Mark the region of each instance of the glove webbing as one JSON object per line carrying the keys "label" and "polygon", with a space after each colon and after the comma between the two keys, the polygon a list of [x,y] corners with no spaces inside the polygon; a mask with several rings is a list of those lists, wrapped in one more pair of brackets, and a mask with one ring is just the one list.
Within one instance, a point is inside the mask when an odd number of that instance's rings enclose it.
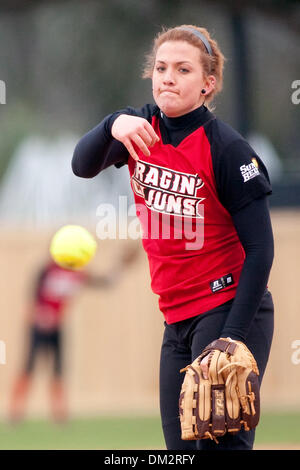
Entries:
{"label": "glove webbing", "polygon": [[[190,368],[194,374],[195,385],[193,397],[193,411],[192,409],[193,417],[193,431],[195,436],[205,436],[218,443],[218,441],[215,436],[210,433],[207,429],[212,426],[208,422],[200,421],[198,413],[199,405],[199,376],[197,371],[190,365],[189,365],[179,371],[183,372]],[[179,410],[180,414],[183,414],[182,401],[184,397],[184,393],[181,393],[179,401]]]}

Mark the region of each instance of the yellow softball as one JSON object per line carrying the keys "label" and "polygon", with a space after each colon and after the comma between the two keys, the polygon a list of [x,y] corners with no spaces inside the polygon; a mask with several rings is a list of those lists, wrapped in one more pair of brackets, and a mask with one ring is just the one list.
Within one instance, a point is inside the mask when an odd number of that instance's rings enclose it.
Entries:
{"label": "yellow softball", "polygon": [[83,227],[78,225],[65,225],[56,232],[53,237],[50,244],[50,253],[53,259],[59,266],[69,269],[80,269],[89,263],[94,256],[97,248],[97,243],[95,239],[89,231]]}

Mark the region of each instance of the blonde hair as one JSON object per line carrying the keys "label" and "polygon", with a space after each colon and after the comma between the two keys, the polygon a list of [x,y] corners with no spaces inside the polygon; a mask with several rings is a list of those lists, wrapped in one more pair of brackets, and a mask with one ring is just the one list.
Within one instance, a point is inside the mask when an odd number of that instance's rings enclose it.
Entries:
{"label": "blonde hair", "polygon": [[[192,25],[182,25],[172,28],[163,28],[161,32],[158,33],[154,39],[152,49],[146,57],[146,62],[143,71],[142,78],[152,78],[156,54],[158,49],[164,42],[171,41],[185,41],[199,49],[200,53],[200,59],[205,75],[214,75],[216,82],[214,89],[206,97],[206,102],[211,102],[218,93],[222,90],[223,84],[223,71],[225,59],[217,43],[210,35],[206,29]],[[211,47],[212,51],[212,55],[209,54],[203,42],[192,30],[180,29],[181,28],[187,28],[196,30],[206,37]]]}

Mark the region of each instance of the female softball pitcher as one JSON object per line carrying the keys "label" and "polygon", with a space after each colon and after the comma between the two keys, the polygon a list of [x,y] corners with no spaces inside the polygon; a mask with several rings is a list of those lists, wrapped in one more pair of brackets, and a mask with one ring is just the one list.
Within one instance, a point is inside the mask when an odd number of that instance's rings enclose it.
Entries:
{"label": "female softball pitcher", "polygon": [[[179,371],[196,358],[210,342],[221,337],[227,337],[244,342],[255,357],[260,372],[259,379],[261,383],[269,356],[273,333],[273,302],[267,284],[273,260],[273,237],[267,197],[272,191],[267,171],[261,159],[240,134],[214,115],[207,106],[222,89],[224,56],[206,29],[191,25],[184,25],[161,31],[156,37],[144,70],[144,78],[151,78],[155,104],[147,104],[139,109],[129,107],[107,116],[103,121],[81,138],[74,151],[72,169],[76,176],[91,178],[112,164],[118,167],[128,164],[137,212],[143,231],[143,245],[148,257],[153,291],[159,296],[159,306],[166,322],[161,352],[160,373],[160,402],[162,425],[167,449],[178,450],[212,449],[219,450],[253,449],[255,431],[242,430],[235,435],[227,434],[219,438],[219,443],[209,439],[186,441],[181,439],[178,403],[183,377]],[[207,377],[208,365],[206,358],[201,361],[202,374]]]}

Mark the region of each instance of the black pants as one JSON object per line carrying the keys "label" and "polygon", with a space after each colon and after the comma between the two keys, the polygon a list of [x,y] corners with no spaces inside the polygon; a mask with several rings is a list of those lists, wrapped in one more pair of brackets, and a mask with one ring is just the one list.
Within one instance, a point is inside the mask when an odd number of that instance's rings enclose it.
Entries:
{"label": "black pants", "polygon": [[[180,369],[191,363],[211,341],[219,338],[233,299],[221,306],[193,318],[169,325],[165,324],[165,330],[162,345],[160,367],[160,403],[162,424],[167,450],[249,450],[253,448],[255,430],[247,431],[242,430],[235,435],[226,434],[222,437],[218,438],[219,444],[209,439],[193,441],[185,441],[181,439],[181,434],[178,403],[181,386],[184,378],[184,373],[179,373]],[[274,308],[271,293],[267,290],[264,295],[259,309],[255,316],[245,343],[256,359],[260,373],[259,378],[261,383],[268,359],[272,342],[274,321]]]}
{"label": "black pants", "polygon": [[61,341],[61,331],[58,329],[52,331],[46,332],[42,331],[35,327],[32,327],[30,332],[29,349],[28,355],[26,359],[25,366],[25,370],[26,374],[32,373],[37,355],[41,352],[49,353],[53,355],[53,371],[55,376],[59,377],[62,373]]}

